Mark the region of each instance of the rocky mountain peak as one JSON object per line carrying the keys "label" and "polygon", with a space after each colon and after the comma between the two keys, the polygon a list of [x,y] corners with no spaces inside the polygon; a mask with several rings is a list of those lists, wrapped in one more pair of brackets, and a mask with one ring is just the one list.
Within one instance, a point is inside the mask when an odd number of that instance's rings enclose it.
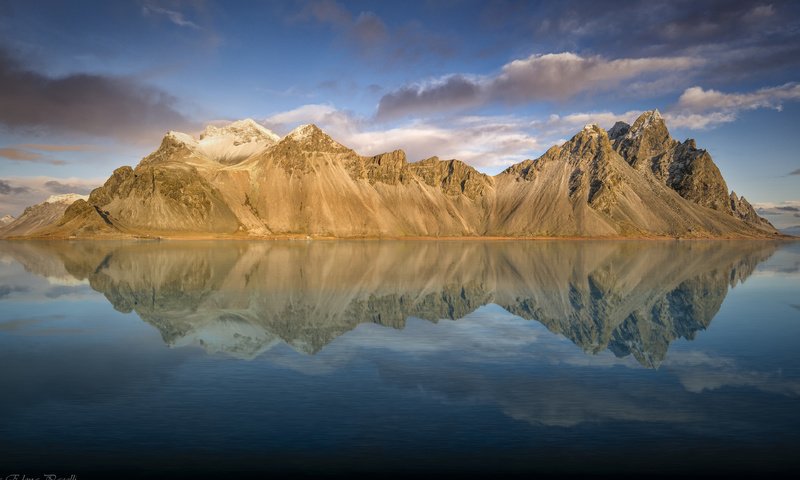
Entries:
{"label": "rocky mountain peak", "polygon": [[302,150],[316,152],[330,152],[334,151],[343,152],[350,152],[351,150],[337,142],[330,136],[314,124],[306,124],[297,127],[284,137],[280,143],[285,144],[299,145]]}
{"label": "rocky mountain peak", "polygon": [[587,125],[563,146],[568,150],[575,155],[582,157],[593,156],[600,151],[611,151],[611,144],[607,132],[596,124]]}
{"label": "rocky mountain peak", "polygon": [[11,215],[6,215],[0,217],[0,226],[6,225],[14,221],[15,219],[16,218]]}

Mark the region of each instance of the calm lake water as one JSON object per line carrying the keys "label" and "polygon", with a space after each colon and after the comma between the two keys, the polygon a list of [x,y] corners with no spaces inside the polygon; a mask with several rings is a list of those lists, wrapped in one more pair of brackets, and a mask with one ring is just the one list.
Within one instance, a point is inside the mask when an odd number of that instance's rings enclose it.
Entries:
{"label": "calm lake water", "polygon": [[759,242],[611,241],[482,242],[478,241],[88,242],[0,242],[0,475],[53,473],[79,478],[195,474],[227,478],[219,472],[286,472],[331,473],[385,471],[479,473],[484,471],[569,473],[794,471],[800,458],[800,244]]}

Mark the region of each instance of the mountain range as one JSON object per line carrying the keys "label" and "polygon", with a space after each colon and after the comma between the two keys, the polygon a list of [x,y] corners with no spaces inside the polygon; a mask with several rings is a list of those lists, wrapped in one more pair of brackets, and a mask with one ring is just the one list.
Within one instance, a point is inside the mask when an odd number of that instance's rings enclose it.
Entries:
{"label": "mountain range", "polygon": [[679,142],[672,138],[661,115],[655,110],[644,113],[631,125],[618,121],[609,131],[589,124],[563,145],[554,146],[538,159],[522,161],[491,177],[461,161],[431,158],[409,163],[403,150],[362,157],[312,124],[299,127],[282,138],[252,120],[241,120],[222,127],[208,126],[198,138],[179,132],[168,132],[157,149],[134,167],[117,168],[103,186],[67,205],[59,202],[60,214],[34,206],[0,229],[0,237],[20,238],[218,237],[223,238],[301,237],[365,238],[372,237],[591,237],[772,238],[780,235],[769,222],[758,216],[746,199],[730,191],[708,152],[697,148],[694,140]]}

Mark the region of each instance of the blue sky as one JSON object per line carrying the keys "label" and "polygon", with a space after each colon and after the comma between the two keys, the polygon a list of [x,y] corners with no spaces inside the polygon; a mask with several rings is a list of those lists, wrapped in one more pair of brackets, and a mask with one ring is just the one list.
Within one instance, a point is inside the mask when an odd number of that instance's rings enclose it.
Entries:
{"label": "blue sky", "polygon": [[[300,123],[316,123],[339,141],[366,155],[402,147],[413,161],[433,155],[464,160],[491,175],[518,161],[539,156],[550,146],[569,138],[587,122],[609,128],[617,118],[631,122],[641,111],[658,107],[676,139],[696,138],[699,146],[709,150],[732,189],[767,208],[800,206],[800,160],[795,147],[800,107],[800,3],[775,1],[604,2],[540,2],[488,1],[350,2],[327,0],[270,3],[225,1],[33,2],[0,0],[0,213],[19,213],[25,205],[68,190],[86,191],[100,183],[119,165],[133,165],[156,147],[167,129],[197,133],[207,124],[252,117],[282,135]],[[793,211],[783,210],[782,221],[800,223]]]}

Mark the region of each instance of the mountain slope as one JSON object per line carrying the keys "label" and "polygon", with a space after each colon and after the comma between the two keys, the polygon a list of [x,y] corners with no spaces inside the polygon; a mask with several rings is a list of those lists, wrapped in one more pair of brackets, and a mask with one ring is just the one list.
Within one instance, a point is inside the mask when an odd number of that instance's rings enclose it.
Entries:
{"label": "mountain slope", "polygon": [[632,126],[618,122],[609,133],[595,125],[588,126],[563,145],[551,148],[541,158],[522,162],[491,178],[462,162],[433,157],[410,164],[401,150],[369,157],[361,155],[337,142],[314,125],[303,125],[282,138],[248,119],[222,127],[210,127],[198,138],[170,131],[156,151],[144,158],[136,168],[121,167],[83,203],[77,203],[59,220],[34,232],[33,236],[56,238],[75,236],[241,236],[411,237],[496,236],[527,237],[543,236],[622,237],[638,236],[767,238],[777,234],[773,227],[757,215],[748,202],[728,189],[709,153],[696,148],[693,141],[679,143],[671,138],[659,113],[655,111],[644,113]]}
{"label": "mountain slope", "polygon": [[43,202],[26,208],[22,214],[17,218],[0,226],[0,237],[4,237],[25,236],[51,225],[55,223],[62,218],[67,208],[75,202],[87,199],[86,196],[75,194],[63,194],[59,195],[53,195]]}

